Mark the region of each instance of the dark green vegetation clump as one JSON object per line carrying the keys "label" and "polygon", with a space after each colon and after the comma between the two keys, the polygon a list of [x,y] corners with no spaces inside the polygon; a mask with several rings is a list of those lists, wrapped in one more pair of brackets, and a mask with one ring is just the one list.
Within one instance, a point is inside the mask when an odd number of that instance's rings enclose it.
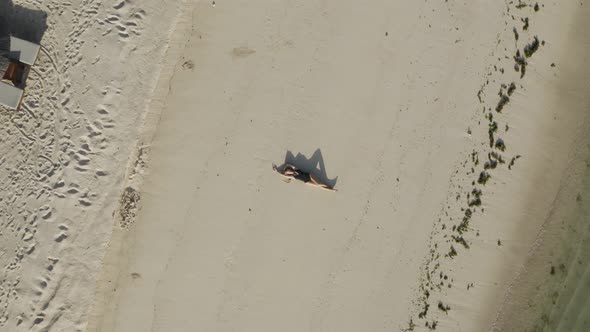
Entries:
{"label": "dark green vegetation clump", "polygon": [[503,93],[495,109],[497,113],[498,112],[501,112],[506,104],[510,101],[510,99],[508,95],[505,95]]}
{"label": "dark green vegetation clump", "polygon": [[425,326],[431,331],[437,330],[436,329],[438,322],[439,321],[433,321],[431,322],[427,322],[426,321]]}
{"label": "dark green vegetation clump", "polygon": [[530,57],[538,50],[540,43],[537,37],[538,36],[535,36],[533,41],[529,44],[525,46],[524,51],[526,57],[528,58]]}
{"label": "dark green vegetation clump", "polygon": [[516,155],[516,156],[512,158],[508,166],[508,169],[511,170],[511,169],[514,165],[516,160],[520,158],[522,156],[520,155]]}
{"label": "dark green vegetation clump", "polygon": [[449,257],[452,258],[456,256],[457,254],[456,250],[455,249],[452,245],[448,254]]}
{"label": "dark green vegetation clump", "polygon": [[484,169],[486,170],[491,169],[495,169],[497,167],[498,163],[496,160],[491,160],[485,163],[484,164]]}
{"label": "dark green vegetation clump", "polygon": [[495,139],[494,137],[494,133],[498,130],[498,126],[497,122],[494,121],[489,124],[488,131],[489,137],[490,147],[492,147],[494,143]]}
{"label": "dark green vegetation clump", "polygon": [[477,182],[480,184],[485,185],[487,182],[491,177],[491,176],[488,172],[484,171],[483,170],[480,174]]}
{"label": "dark green vegetation clump", "polygon": [[514,82],[512,82],[508,88],[507,92],[509,97],[510,96],[511,96],[516,89],[516,86]]}
{"label": "dark green vegetation clump", "polygon": [[524,57],[521,55],[520,50],[517,50],[515,56],[514,55],[514,60],[515,60],[517,64],[522,66],[526,65],[526,61]]}
{"label": "dark green vegetation clump", "polygon": [[422,311],[420,312],[418,316],[420,319],[425,318],[428,312],[429,308],[429,305],[426,301],[424,304],[424,307]]}
{"label": "dark green vegetation clump", "polygon": [[[461,235],[468,230],[470,221],[472,216],[472,212],[471,209],[467,209],[463,218],[462,217],[462,222],[456,227],[454,227],[454,231],[455,229]],[[451,250],[454,251],[454,249],[451,245]]]}
{"label": "dark green vegetation clump", "polygon": [[[474,197],[473,198],[468,204],[469,207],[478,206],[482,205],[481,194],[482,196],[482,191],[476,188],[474,188],[470,194]],[[470,210],[469,208],[465,211],[465,215],[463,219],[467,218],[471,218],[472,214],[471,208]]]}
{"label": "dark green vegetation clump", "polygon": [[415,323],[414,323],[412,318],[411,317],[408,323],[408,327],[402,330],[404,332],[414,331],[415,327],[416,327]]}
{"label": "dark green vegetation clump", "polygon": [[505,162],[505,161],[502,156],[497,153],[493,151],[494,152],[492,152],[488,154],[488,158],[491,160],[496,160],[499,162],[497,163],[504,164]]}
{"label": "dark green vegetation clump", "polygon": [[529,19],[528,17],[526,18],[521,19],[521,20],[524,24],[523,26],[523,30],[528,30],[529,26]]}
{"label": "dark green vegetation clump", "polygon": [[445,305],[441,302],[443,301],[439,301],[438,306],[438,308],[442,311],[446,313],[450,310],[450,306],[449,305]]}
{"label": "dark green vegetation clump", "polygon": [[482,202],[480,198],[475,198],[471,200],[468,204],[469,207],[475,207],[473,206],[477,207],[481,206]]}
{"label": "dark green vegetation clump", "polygon": [[501,138],[499,138],[496,140],[495,147],[496,148],[502,151],[505,151],[506,147],[506,146],[504,142]]}
{"label": "dark green vegetation clump", "polygon": [[523,78],[526,72],[526,66],[527,64],[525,58],[521,55],[520,50],[517,50],[515,56],[514,55],[515,65],[515,70],[521,72],[520,78]]}
{"label": "dark green vegetation clump", "polygon": [[452,239],[456,242],[462,245],[465,249],[469,249],[469,245],[465,239],[461,236],[458,236],[452,235]]}

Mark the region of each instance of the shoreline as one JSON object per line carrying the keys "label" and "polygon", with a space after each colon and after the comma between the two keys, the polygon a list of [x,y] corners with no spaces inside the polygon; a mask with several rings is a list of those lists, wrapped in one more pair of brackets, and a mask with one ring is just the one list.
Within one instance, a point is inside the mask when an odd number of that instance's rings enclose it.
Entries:
{"label": "shoreline", "polygon": [[[564,306],[575,299],[571,292],[589,279],[580,270],[588,267],[589,261],[580,250],[588,240],[587,222],[583,220],[589,213],[587,197],[590,192],[590,173],[588,167],[590,160],[590,116],[584,115],[590,105],[589,95],[590,91],[586,83],[590,78],[588,71],[590,67],[585,60],[590,53],[590,35],[587,31],[588,24],[584,19],[589,13],[589,9],[583,6],[575,18],[570,30],[574,32],[564,49],[565,53],[560,59],[560,63],[567,67],[567,74],[561,78],[560,91],[567,92],[562,94],[554,106],[568,112],[580,112],[574,143],[566,160],[567,165],[553,203],[538,234],[534,245],[527,256],[527,261],[512,282],[492,328],[493,331],[501,331],[508,327],[520,330],[536,329],[548,329],[560,331],[581,331],[588,328],[588,322],[578,321],[578,325],[575,329],[572,320],[578,316],[563,318]],[[588,296],[588,291],[575,296]],[[582,300],[577,302],[576,306],[584,305]]]}
{"label": "shoreline", "polygon": [[[135,220],[140,198],[132,203],[131,209],[124,214],[121,210],[126,208],[124,198],[127,188],[132,188],[134,192],[140,192],[145,178],[149,173],[149,150],[153,140],[166,103],[166,98],[170,91],[170,85],[177,67],[182,60],[180,56],[187,42],[182,32],[190,28],[190,21],[186,18],[192,14],[192,10],[180,11],[171,30],[156,84],[149,101],[148,106],[138,133],[137,142],[133,149],[133,153],[129,157],[124,178],[124,183],[121,187],[121,199],[113,215],[112,232],[108,241],[97,280],[87,326],[85,331],[102,331],[109,322],[104,318],[109,316],[115,308],[109,308],[107,304],[111,302],[115,295],[111,293],[111,282],[118,280],[120,259],[116,253],[126,247],[130,246],[133,242],[129,235],[129,229]],[[189,8],[195,6],[186,1],[178,7]]]}
{"label": "shoreline", "polygon": [[[573,81],[569,90],[561,85],[566,73],[576,73],[578,63],[584,62],[582,58],[572,59],[568,36],[579,4],[540,4],[540,11],[528,20],[530,26],[527,31],[518,30],[520,37],[516,43],[521,48],[536,35],[539,39],[540,46],[537,54],[529,59],[525,78],[515,77],[516,91],[503,111],[493,114],[501,129],[496,132],[505,141],[507,154],[520,155],[511,171],[505,168],[491,172],[491,184],[481,185],[483,201],[481,208],[468,206],[473,213],[467,228],[469,233],[449,234],[446,230],[457,227],[468,207],[461,204],[459,198],[468,197],[475,182],[460,180],[454,186],[460,188],[459,193],[449,195],[447,206],[441,209],[441,216],[433,230],[430,251],[421,276],[417,308],[410,316],[406,329],[422,327],[449,330],[471,331],[476,330],[495,330],[498,323],[496,315],[505,301],[506,291],[513,283],[527,259],[531,247],[536,245],[538,233],[560,186],[561,177],[568,171],[567,162],[570,152],[575,146],[584,114],[578,99],[570,99],[577,84]],[[510,85],[503,72],[488,79],[496,84]],[[493,105],[498,99],[497,94],[488,100],[489,89],[483,92],[485,103]],[[511,25],[507,23],[507,28],[501,38],[513,39]],[[563,109],[578,108],[578,112],[564,112]],[[528,11],[516,11],[520,15],[527,16]],[[487,160],[479,154],[478,160]],[[568,95],[564,103],[563,95]]]}

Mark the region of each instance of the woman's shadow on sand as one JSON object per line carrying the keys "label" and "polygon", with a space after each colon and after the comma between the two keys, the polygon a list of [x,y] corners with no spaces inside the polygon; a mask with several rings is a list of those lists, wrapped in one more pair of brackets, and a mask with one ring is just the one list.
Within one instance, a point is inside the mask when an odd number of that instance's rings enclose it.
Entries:
{"label": "woman's shadow on sand", "polygon": [[285,165],[289,164],[296,167],[301,170],[308,173],[312,174],[318,178],[321,182],[327,185],[332,188],[334,188],[337,182],[338,176],[333,179],[329,179],[326,172],[323,157],[320,149],[318,148],[313,154],[310,158],[306,158],[303,154],[299,153],[295,156],[292,152],[288,150],[286,154],[284,163],[277,168],[281,170],[284,169]]}

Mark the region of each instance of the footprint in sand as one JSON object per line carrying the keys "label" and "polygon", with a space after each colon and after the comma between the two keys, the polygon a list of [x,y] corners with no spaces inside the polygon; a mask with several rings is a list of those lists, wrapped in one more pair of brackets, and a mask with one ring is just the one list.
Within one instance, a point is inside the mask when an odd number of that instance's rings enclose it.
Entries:
{"label": "footprint in sand", "polygon": [[68,235],[67,232],[69,228],[66,224],[60,224],[58,227],[59,231],[54,238],[54,241],[60,243],[66,239],[67,239]]}
{"label": "footprint in sand", "polygon": [[93,204],[89,201],[85,199],[80,199],[79,202],[82,206],[87,207],[92,205]]}
{"label": "footprint in sand", "polygon": [[114,29],[116,29],[119,40],[125,42],[130,38],[132,34],[137,36],[141,35],[143,29],[141,25],[141,22],[147,14],[144,9],[133,8],[130,1],[124,0],[116,3],[113,7],[116,11],[116,13],[111,13],[104,19],[100,21],[102,25],[113,25],[113,27],[107,29],[103,34],[103,36],[108,35]]}
{"label": "footprint in sand", "polygon": [[63,232],[58,233],[54,238],[54,241],[60,243],[68,237],[67,233],[62,231]]}
{"label": "footprint in sand", "polygon": [[109,113],[108,109],[107,108],[105,105],[98,105],[97,109],[97,113],[101,115],[108,115]]}
{"label": "footprint in sand", "polygon": [[126,0],[125,0],[117,2],[114,6],[113,4],[113,8],[119,10],[123,8],[127,2]]}
{"label": "footprint in sand", "polygon": [[107,176],[108,174],[109,173],[103,170],[97,170],[95,174],[100,177]]}
{"label": "footprint in sand", "polygon": [[41,218],[46,221],[50,221],[48,220],[51,219],[53,213],[53,209],[51,208],[48,209],[42,213]]}

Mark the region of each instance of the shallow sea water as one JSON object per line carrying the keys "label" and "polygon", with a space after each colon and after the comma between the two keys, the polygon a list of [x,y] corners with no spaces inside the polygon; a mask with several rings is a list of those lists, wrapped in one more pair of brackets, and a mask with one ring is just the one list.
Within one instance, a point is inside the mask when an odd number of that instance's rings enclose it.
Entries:
{"label": "shallow sea water", "polygon": [[[583,152],[584,160],[580,171],[570,175],[568,188],[571,192],[557,200],[555,209],[561,210],[553,216],[553,223],[549,225],[541,252],[542,258],[536,261],[536,267],[531,274],[526,277],[531,283],[537,283],[535,289],[537,294],[530,297],[528,305],[534,313],[527,325],[526,331],[559,331],[567,332],[590,331],[590,142]],[[571,188],[576,188],[572,193]]]}
{"label": "shallow sea water", "polygon": [[584,184],[580,193],[576,195],[577,208],[566,223],[568,228],[566,239],[563,244],[563,251],[559,259],[560,263],[548,274],[552,277],[559,273],[563,275],[555,281],[550,281],[552,292],[550,298],[551,309],[549,313],[543,313],[542,320],[546,322],[544,331],[590,331],[590,166],[584,176]]}

